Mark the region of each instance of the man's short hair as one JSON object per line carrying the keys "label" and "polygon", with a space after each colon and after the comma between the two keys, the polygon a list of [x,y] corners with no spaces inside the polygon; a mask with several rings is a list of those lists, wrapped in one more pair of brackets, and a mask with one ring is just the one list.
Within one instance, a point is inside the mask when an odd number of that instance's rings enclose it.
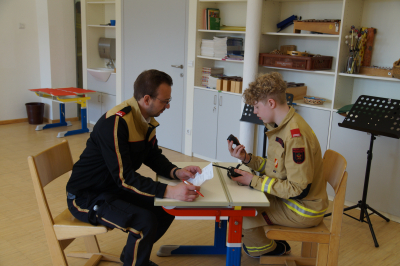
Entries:
{"label": "man's short hair", "polygon": [[157,97],[158,93],[157,89],[161,84],[165,83],[170,86],[174,85],[172,79],[167,73],[153,69],[150,70],[146,70],[141,73],[137,78],[134,83],[134,98],[138,101],[146,95],[148,95],[153,98]]}
{"label": "man's short hair", "polygon": [[273,99],[279,104],[284,104],[286,101],[286,90],[287,86],[280,73],[276,72],[272,72],[272,73],[261,75],[253,82],[249,83],[249,88],[244,91],[243,96],[245,103],[254,106],[256,103],[261,101],[264,102],[269,99]]}

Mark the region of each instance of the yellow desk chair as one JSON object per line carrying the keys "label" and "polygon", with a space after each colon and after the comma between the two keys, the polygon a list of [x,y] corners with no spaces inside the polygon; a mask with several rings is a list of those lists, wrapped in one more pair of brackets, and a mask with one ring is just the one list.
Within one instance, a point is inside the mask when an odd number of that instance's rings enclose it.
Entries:
{"label": "yellow desk chair", "polygon": [[69,210],[67,209],[53,219],[43,188],[49,183],[64,174],[71,171],[73,166],[73,160],[68,143],[65,139],[64,141],[34,156],[29,156],[28,161],[35,192],[39,207],[40,213],[44,227],[46,238],[48,243],[53,265],[60,266],[67,266],[68,264],[63,250],[76,238],[83,237],[85,244],[86,252],[74,252],[66,256],[85,258],[89,259],[85,265],[90,266],[96,265],[102,260],[112,261],[121,263],[119,257],[104,253],[101,253],[97,240],[96,235],[106,233],[110,229],[102,225],[94,226],[90,224],[82,222],[73,217]]}
{"label": "yellow desk chair", "polygon": [[346,169],[347,163],[345,158],[338,153],[332,150],[327,150],[324,155],[323,160],[323,176],[332,187],[335,193],[333,204],[332,216],[330,228],[327,228],[323,221],[316,227],[301,229],[274,225],[268,227],[266,236],[270,239],[302,242],[301,256],[260,256],[260,264],[275,265],[280,264],[290,266],[300,265],[337,266],[338,264],[339,245],[344,204],[347,181],[347,174]]}

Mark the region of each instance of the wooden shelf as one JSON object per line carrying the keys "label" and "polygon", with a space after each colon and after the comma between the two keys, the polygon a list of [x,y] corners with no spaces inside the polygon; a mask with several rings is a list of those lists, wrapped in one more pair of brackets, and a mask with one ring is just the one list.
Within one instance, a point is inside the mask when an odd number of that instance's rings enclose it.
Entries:
{"label": "wooden shelf", "polygon": [[220,33],[235,34],[244,34],[245,36],[246,32],[244,31],[234,31],[218,30],[210,30],[198,29],[199,32],[205,32]]}
{"label": "wooden shelf", "polygon": [[302,70],[293,69],[285,68],[273,67],[267,66],[263,66],[261,67],[272,69],[282,70],[289,71],[300,72],[312,74],[330,75],[333,76],[335,75],[335,72],[332,70],[328,71],[324,71]]}
{"label": "wooden shelf", "polygon": [[104,2],[87,2],[87,4],[115,4],[115,2],[113,1],[108,1]]}
{"label": "wooden shelf", "polygon": [[308,34],[290,33],[285,33],[271,32],[262,33],[265,35],[284,36],[297,37],[302,37],[319,38],[329,38],[338,39],[340,35],[319,34]]}
{"label": "wooden shelf", "polygon": [[331,100],[327,100],[321,105],[313,105],[304,103],[304,101],[302,100],[296,100],[292,102],[296,103],[297,104],[293,106],[300,106],[310,108],[324,110],[331,111],[332,109],[332,102]]}
{"label": "wooden shelf", "polygon": [[373,76],[369,76],[365,75],[355,74],[339,73],[340,76],[344,76],[348,77],[364,79],[370,79],[379,80],[395,82],[400,82],[400,79],[385,77]]}
{"label": "wooden shelf", "polygon": [[219,61],[224,61],[238,63],[242,63],[245,61],[243,60],[234,60],[226,59],[218,58],[203,56],[198,55],[197,57],[200,58]]}
{"label": "wooden shelf", "polygon": [[199,2],[247,2],[247,0],[199,0]]}
{"label": "wooden shelf", "polygon": [[115,28],[115,26],[110,26],[96,25],[88,25],[88,27],[101,28]]}
{"label": "wooden shelf", "polygon": [[211,91],[217,91],[223,93],[234,95],[243,95],[240,93],[236,93],[232,92],[222,91],[214,89],[212,89],[200,86],[194,86],[195,89],[201,89]]}

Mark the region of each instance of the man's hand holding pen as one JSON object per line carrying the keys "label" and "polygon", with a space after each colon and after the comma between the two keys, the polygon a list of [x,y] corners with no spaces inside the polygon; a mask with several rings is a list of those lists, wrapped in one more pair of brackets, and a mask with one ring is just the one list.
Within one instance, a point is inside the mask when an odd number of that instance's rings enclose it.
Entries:
{"label": "man's hand holding pen", "polygon": [[165,191],[164,198],[168,198],[175,199],[183,201],[188,201],[190,202],[195,200],[199,195],[200,194],[196,193],[200,191],[200,186],[195,186],[191,184],[190,183],[186,184],[182,182],[182,183],[177,184],[176,186],[172,186],[168,185]]}
{"label": "man's hand holding pen", "polygon": [[181,183],[175,186],[168,185],[164,194],[164,198],[168,198],[175,199],[183,201],[193,201],[200,195],[200,187],[192,184],[186,181],[191,178],[194,178],[196,173],[202,174],[201,168],[197,166],[188,166],[181,169],[175,168],[171,170],[171,176],[175,176],[179,179],[187,183]]}

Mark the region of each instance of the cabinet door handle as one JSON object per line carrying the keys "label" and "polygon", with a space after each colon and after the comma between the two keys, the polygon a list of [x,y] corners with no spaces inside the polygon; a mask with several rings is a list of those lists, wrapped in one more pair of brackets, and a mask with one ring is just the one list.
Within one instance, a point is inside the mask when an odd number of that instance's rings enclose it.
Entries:
{"label": "cabinet door handle", "polygon": [[171,65],[171,67],[183,69],[185,67],[182,65]]}
{"label": "cabinet door handle", "polygon": [[218,104],[217,103],[217,95],[214,95],[214,105]]}
{"label": "cabinet door handle", "polygon": [[219,105],[222,106],[222,96],[220,96]]}
{"label": "cabinet door handle", "polygon": [[98,94],[98,101],[100,104],[100,96],[102,95]]}

